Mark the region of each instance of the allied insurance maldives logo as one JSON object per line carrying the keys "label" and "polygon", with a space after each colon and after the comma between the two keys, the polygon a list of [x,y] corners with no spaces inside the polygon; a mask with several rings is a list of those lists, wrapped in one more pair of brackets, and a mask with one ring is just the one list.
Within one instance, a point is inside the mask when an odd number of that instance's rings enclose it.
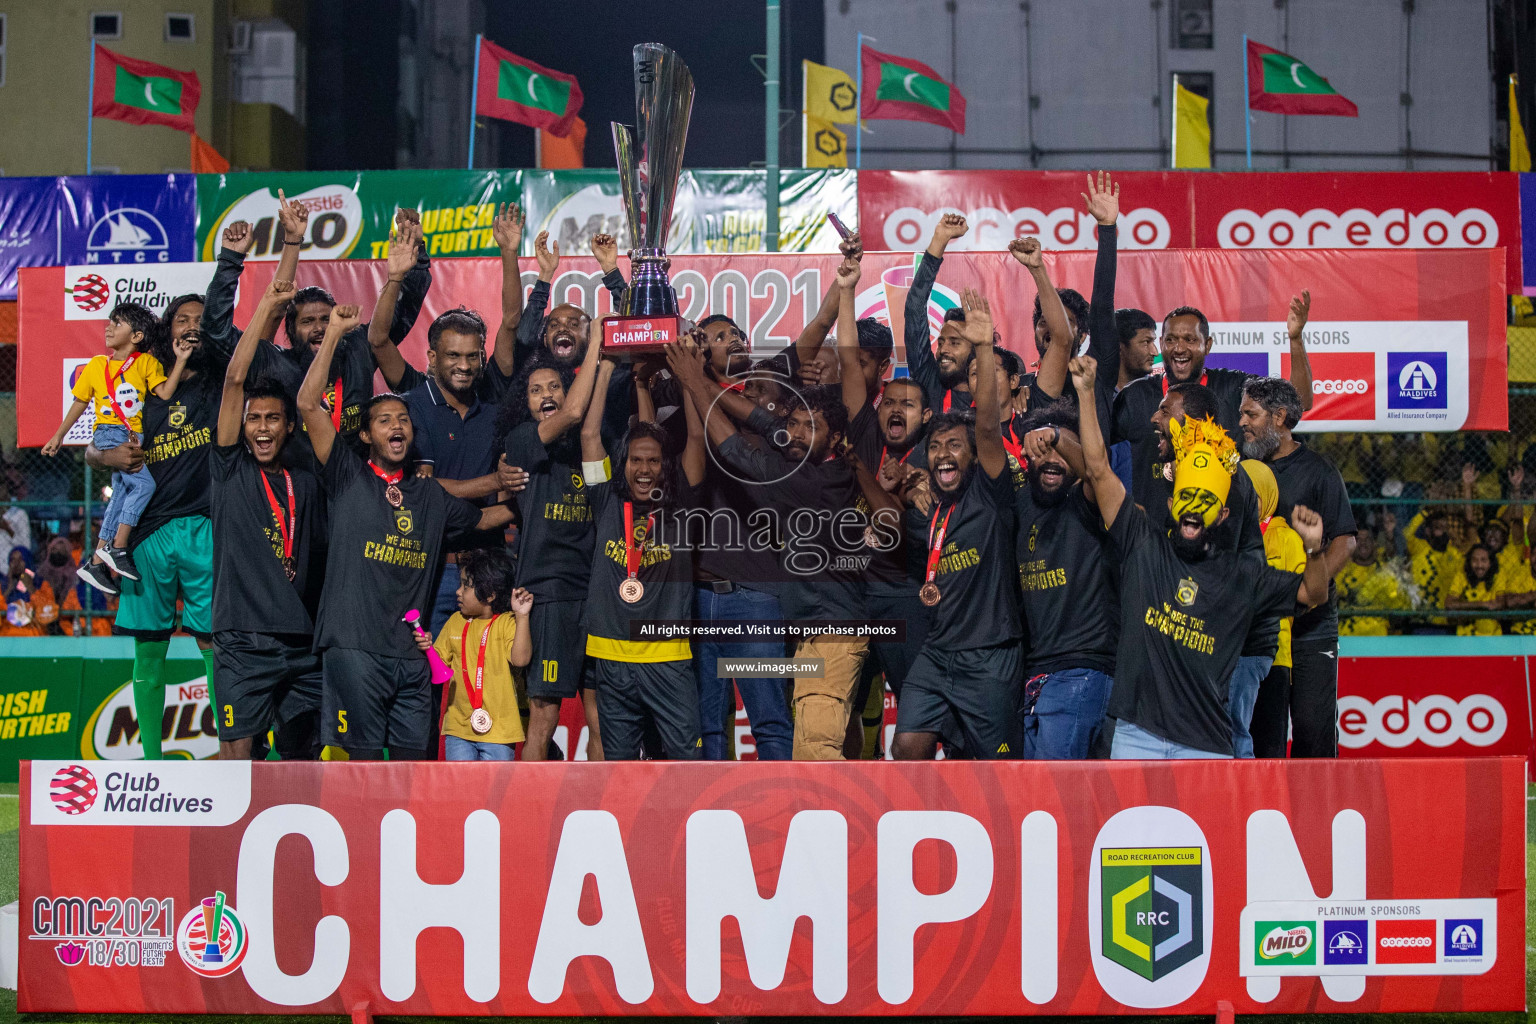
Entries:
{"label": "allied insurance maldives logo", "polygon": [[239,968],[248,950],[248,936],[245,926],[233,908],[227,905],[225,892],[220,891],[203,900],[183,917],[177,929],[175,942],[177,951],[185,965],[201,976],[215,978],[227,975]]}
{"label": "allied insurance maldives logo", "polygon": [[98,790],[96,779],[88,769],[78,764],[72,764],[58,770],[51,779],[49,794],[54,805],[62,812],[69,815],[78,815],[90,809],[96,801]]}

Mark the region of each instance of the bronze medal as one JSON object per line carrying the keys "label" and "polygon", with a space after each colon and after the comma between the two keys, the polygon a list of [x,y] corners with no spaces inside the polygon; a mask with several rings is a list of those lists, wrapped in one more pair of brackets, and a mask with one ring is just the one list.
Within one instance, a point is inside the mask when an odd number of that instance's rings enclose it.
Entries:
{"label": "bronze medal", "polygon": [[470,719],[471,728],[477,735],[484,735],[491,730],[493,723],[491,717],[484,707],[473,709]]}
{"label": "bronze medal", "polygon": [[401,491],[397,484],[391,483],[386,486],[385,493],[386,501],[392,506],[398,509],[403,505],[403,496]]}
{"label": "bronze medal", "polygon": [[296,578],[296,562],[294,558],[290,556],[285,556],[280,559],[285,576],[289,582],[294,582]]}
{"label": "bronze medal", "polygon": [[638,602],[644,596],[644,586],[637,578],[627,578],[619,585],[619,594],[622,600],[631,604]]}
{"label": "bronze medal", "polygon": [[930,607],[934,606],[938,604],[942,596],[940,590],[934,582],[927,582],[919,589],[919,597],[923,604]]}

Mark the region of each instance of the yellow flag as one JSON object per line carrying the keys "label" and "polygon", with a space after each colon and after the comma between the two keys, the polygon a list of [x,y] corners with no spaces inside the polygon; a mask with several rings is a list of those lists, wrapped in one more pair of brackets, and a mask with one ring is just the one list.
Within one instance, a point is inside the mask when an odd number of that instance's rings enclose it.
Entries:
{"label": "yellow flag", "polygon": [[804,114],[804,122],[802,166],[808,168],[843,168],[848,166],[847,153],[847,136],[830,121],[810,114]]}
{"label": "yellow flag", "polygon": [[1519,114],[1516,96],[1516,75],[1509,75],[1509,98],[1508,105],[1509,127],[1509,171],[1528,172],[1532,170],[1532,161],[1530,151]]}
{"label": "yellow flag", "polygon": [[858,99],[854,80],[849,75],[838,69],[806,60],[801,62],[803,67],[803,80],[804,112],[828,122],[841,123],[854,123],[857,118]]}
{"label": "yellow flag", "polygon": [[1173,168],[1211,168],[1210,141],[1211,135],[1208,117],[1208,100],[1188,90],[1175,79],[1174,86],[1175,97],[1173,123]]}

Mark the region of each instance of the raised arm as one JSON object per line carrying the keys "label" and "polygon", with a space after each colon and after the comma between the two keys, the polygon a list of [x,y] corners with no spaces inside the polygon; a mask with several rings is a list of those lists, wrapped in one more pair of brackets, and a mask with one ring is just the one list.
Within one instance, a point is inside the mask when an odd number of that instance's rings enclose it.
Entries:
{"label": "raised arm", "polygon": [[215,272],[207,288],[199,329],[203,344],[221,360],[230,358],[236,343],[233,319],[237,290],[246,255],[254,244],[254,234],[246,221],[236,221],[224,227]]}
{"label": "raised arm", "polygon": [[390,389],[398,388],[406,372],[407,365],[390,333],[403,282],[416,264],[416,245],[420,238],[420,225],[407,221],[401,223],[399,231],[391,243],[385,262],[387,278],[376,302],[367,332],[367,338],[375,361]]}
{"label": "raised arm", "polygon": [[389,325],[390,338],[397,345],[404,340],[413,328],[420,314],[431,286],[431,267],[425,246],[421,244],[423,232],[419,210],[408,208],[401,208],[396,211],[396,236],[409,226],[416,240],[409,248],[415,257],[402,282],[392,321]]}
{"label": "raised arm", "polygon": [[703,425],[709,443],[717,447],[738,433],[731,417],[722,413],[716,400],[721,394],[719,386],[711,382],[704,373],[704,353],[700,350],[690,349],[680,341],[666,346],[666,357],[669,369],[697,410],[702,408]]}
{"label": "raised arm", "polygon": [[1068,367],[1079,402],[1079,434],[1084,472],[1083,479],[1092,484],[1094,497],[1106,528],[1112,526],[1125,501],[1125,488],[1110,466],[1108,453],[1098,419],[1097,406],[1094,395],[1097,366],[1091,356],[1073,358]]}
{"label": "raised arm", "polygon": [[1050,337],[1050,342],[1040,362],[1035,383],[1044,393],[1053,398],[1060,398],[1067,379],[1067,366],[1075,351],[1075,339],[1058,293],[1045,268],[1039,240],[1033,236],[1011,241],[1008,249],[1015,259],[1029,271],[1040,299],[1043,315]]}
{"label": "raised arm", "polygon": [[310,365],[297,394],[297,407],[309,436],[317,460],[323,465],[328,462],[337,433],[329,412],[324,408],[322,401],[336,349],[342,337],[360,322],[359,306],[346,305],[333,308],[321,346]]}
{"label": "raised arm", "polygon": [[977,290],[968,288],[962,292],[962,306],[965,311],[964,337],[972,344],[978,381],[982,382],[974,396],[976,422],[975,426],[977,459],[988,476],[995,479],[1007,470],[1008,454],[1002,440],[997,390],[991,383],[995,377],[996,355],[994,348],[994,331],[989,302]]}
{"label": "raised arm", "polygon": [[1302,505],[1295,505],[1292,510],[1290,521],[1293,528],[1302,539],[1307,561],[1302,583],[1298,588],[1297,602],[1309,608],[1317,607],[1328,600],[1329,582],[1333,574],[1328,567],[1327,551],[1324,544],[1324,524],[1321,515]]}
{"label": "raised arm", "polygon": [[[602,425],[607,399],[608,386],[615,368],[614,360],[602,358],[598,366],[592,395],[582,425],[580,436],[583,462],[600,462],[608,457],[602,439]],[[597,346],[595,342],[589,342],[589,349]]]}
{"label": "raised arm", "polygon": [[173,343],[173,351],[175,355],[175,362],[166,378],[153,389],[155,395],[163,400],[169,401],[175,394],[184,375],[189,358],[196,348],[196,340],[186,336]]}
{"label": "raised arm", "polygon": [[305,203],[298,200],[288,201],[281,187],[278,191],[278,217],[283,236],[283,249],[274,275],[275,279],[291,282],[295,280],[297,269],[305,242],[308,226],[309,211]]}
{"label": "raised arm", "polygon": [[937,411],[941,406],[943,388],[939,381],[936,362],[931,349],[931,334],[927,312],[928,301],[947,246],[953,239],[964,235],[968,229],[965,218],[957,214],[946,214],[941,217],[914,273],[914,278],[906,299],[904,310],[903,344],[910,375],[927,391],[931,406]]}
{"label": "raised arm", "polygon": [[524,213],[516,203],[503,203],[492,222],[492,234],[500,252],[502,271],[501,298],[501,322],[496,335],[491,356],[502,376],[510,379],[516,371],[516,333],[523,309],[523,297],[518,256],[525,223]]}
{"label": "raised arm", "polygon": [[836,272],[836,290],[838,294],[838,309],[836,347],[839,361],[842,399],[850,421],[857,416],[868,401],[868,397],[863,373],[860,367],[858,356],[859,351],[857,321],[855,314],[855,298],[862,265],[855,259],[845,259]]}
{"label": "raised arm", "polygon": [[575,382],[559,410],[538,424],[539,439],[547,445],[584,420],[594,392],[594,386],[598,373],[598,363],[601,353],[601,321],[593,320],[590,328],[588,345],[582,365],[577,374]]}
{"label": "raised arm", "polygon": [[603,275],[603,283],[610,293],[614,308],[619,309],[624,297],[627,286],[618,268],[618,241],[612,234],[600,233],[592,236],[589,240],[589,248],[598,263]]}
{"label": "raised arm", "polygon": [[1291,360],[1290,381],[1297,391],[1304,411],[1311,409],[1314,401],[1312,374],[1304,342],[1303,330],[1309,318],[1311,298],[1309,290],[1304,289],[1299,296],[1294,296],[1290,302],[1287,323]]}
{"label": "raised arm", "polygon": [[687,428],[687,440],[681,461],[685,476],[691,487],[698,487],[703,483],[707,469],[707,440],[702,420],[695,407],[691,394],[685,392],[682,396],[682,402]]}
{"label": "raised arm", "polygon": [[1098,362],[1097,377],[1100,389],[1112,397],[1119,378],[1120,350],[1118,331],[1114,320],[1117,267],[1117,222],[1119,207],[1119,184],[1113,182],[1109,173],[1100,171],[1096,182],[1092,173],[1087,176],[1087,192],[1081,194],[1088,212],[1098,224],[1098,244],[1087,328],[1089,336],[1089,352]]}
{"label": "raised arm", "polygon": [[293,292],[293,282],[274,276],[262,297],[228,364],[225,375],[217,427],[217,444],[225,447],[235,445],[240,440],[245,400],[245,383],[257,348],[277,319],[278,314]]}

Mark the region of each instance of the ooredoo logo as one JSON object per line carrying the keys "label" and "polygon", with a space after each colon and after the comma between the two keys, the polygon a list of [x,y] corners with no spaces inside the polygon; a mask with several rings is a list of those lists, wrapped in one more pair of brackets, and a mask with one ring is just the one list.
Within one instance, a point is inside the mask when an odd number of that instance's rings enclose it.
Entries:
{"label": "ooredoo logo", "polygon": [[90,809],[96,801],[98,790],[97,783],[91,772],[83,766],[71,763],[55,772],[50,783],[50,796],[53,803],[59,810],[68,815],[78,815]]}
{"label": "ooredoo logo", "polygon": [[1338,701],[1338,721],[1341,745],[1355,750],[1375,743],[1397,750],[1418,742],[1438,749],[1462,742],[1474,747],[1490,747],[1507,733],[1508,714],[1498,699],[1486,694],[1472,694],[1460,700],[1437,693],[1415,701],[1400,695],[1385,696],[1374,703],[1358,696],[1341,696]]}
{"label": "ooredoo logo", "polygon": [[1492,215],[1479,208],[1469,208],[1454,214],[1439,208],[1413,213],[1398,207],[1377,214],[1358,208],[1339,213],[1321,207],[1298,212],[1282,208],[1261,213],[1240,207],[1222,216],[1217,229],[1218,246],[1225,248],[1489,248],[1498,245],[1498,225]]}
{"label": "ooredoo logo", "polygon": [[1432,963],[1436,961],[1434,936],[1436,924],[1435,920],[1377,920],[1375,929],[1376,939],[1376,962],[1382,964],[1405,963]]}
{"label": "ooredoo logo", "polygon": [[1310,358],[1313,377],[1314,406],[1307,414],[1307,420],[1366,420],[1375,418],[1375,402],[1372,386],[1375,376],[1375,357],[1373,353],[1341,352],[1314,353]]}
{"label": "ooredoo logo", "polygon": [[[910,250],[925,245],[940,217],[950,213],[961,213],[967,218],[969,231],[949,244],[950,251],[1003,249],[1015,238],[1028,235],[1038,236],[1046,247],[1058,249],[1092,249],[1097,247],[1093,217],[1074,207],[1059,207],[1048,211],[1029,206],[1005,210],[987,207],[963,211],[951,206],[929,211],[910,206],[897,209],[886,217],[883,233],[886,247],[892,250]],[[1163,214],[1153,208],[1137,208],[1121,213],[1117,226],[1119,247],[1131,249],[1162,249],[1171,243],[1171,229]]]}

